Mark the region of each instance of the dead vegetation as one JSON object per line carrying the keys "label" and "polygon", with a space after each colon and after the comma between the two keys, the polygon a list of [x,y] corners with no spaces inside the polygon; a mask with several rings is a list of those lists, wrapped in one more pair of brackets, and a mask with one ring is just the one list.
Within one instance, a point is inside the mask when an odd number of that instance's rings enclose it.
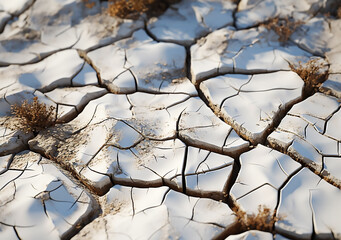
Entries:
{"label": "dead vegetation", "polygon": [[278,36],[278,41],[284,44],[287,43],[291,36],[302,23],[303,22],[297,21],[294,20],[294,19],[286,17],[287,18],[281,18],[277,17],[272,19],[271,19],[262,25],[269,30],[271,30],[275,32]]}
{"label": "dead vegetation", "polygon": [[82,0],[82,1],[85,5],[85,7],[90,9],[94,7],[96,4],[95,2],[89,2],[89,0]]}
{"label": "dead vegetation", "polygon": [[339,0],[327,0],[327,1],[324,8],[321,11],[328,17],[332,17],[330,16],[337,18],[337,19],[341,19],[341,1]]}
{"label": "dead vegetation", "polygon": [[38,101],[38,97],[34,97],[32,102],[27,101],[29,100],[25,100],[20,104],[15,104],[11,106],[11,111],[16,117],[18,121],[16,125],[17,128],[27,133],[31,132],[36,133],[42,130],[52,126],[56,124],[56,118],[55,107],[51,106],[48,107],[45,103],[41,103]]}
{"label": "dead vegetation", "polygon": [[179,0],[109,0],[108,11],[109,15],[121,18],[135,19],[139,17],[141,14],[145,13],[149,16],[156,16],[162,14],[170,5],[181,1]]}
{"label": "dead vegetation", "polygon": [[296,67],[294,64],[289,63],[291,70],[295,72],[301,77],[305,84],[305,93],[310,94],[318,89],[323,82],[328,78],[328,72],[323,62],[319,62],[318,59],[313,59],[306,62],[308,63],[303,64],[300,61]]}
{"label": "dead vegetation", "polygon": [[277,221],[283,219],[280,217],[276,217],[274,213],[270,208],[263,206],[260,205],[258,208],[258,213],[249,215],[245,212],[239,208],[234,209],[236,220],[240,225],[242,229],[242,231],[253,230],[258,230],[272,232],[273,228],[274,225]]}

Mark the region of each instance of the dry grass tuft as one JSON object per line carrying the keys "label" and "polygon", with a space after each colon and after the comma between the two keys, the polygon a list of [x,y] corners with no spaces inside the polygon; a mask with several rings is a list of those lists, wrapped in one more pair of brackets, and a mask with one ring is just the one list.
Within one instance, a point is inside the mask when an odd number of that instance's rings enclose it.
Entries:
{"label": "dry grass tuft", "polygon": [[337,18],[341,19],[341,6],[339,6],[336,13]]}
{"label": "dry grass tuft", "polygon": [[323,13],[328,17],[334,17],[338,19],[341,19],[341,1],[339,0],[327,0],[326,5],[321,11]]}
{"label": "dry grass tuft", "polygon": [[28,102],[28,100],[24,100],[20,105],[16,104],[11,106],[12,115],[13,113],[18,119],[17,127],[21,130],[27,133],[31,132],[36,133],[39,131],[52,126],[56,123],[55,107],[52,106],[48,107],[45,103],[41,103],[38,101],[38,97],[34,97],[32,103]]}
{"label": "dry grass tuft", "polygon": [[114,1],[111,1],[113,2],[109,5],[108,10],[109,15],[114,16],[116,16],[122,18],[130,18],[135,17],[142,13],[146,12],[148,9],[147,4],[153,2],[153,0],[142,0],[138,1],[130,0],[118,0]]}
{"label": "dry grass tuft", "polygon": [[118,17],[123,18],[134,19],[138,18],[141,14],[145,13],[149,16],[159,15],[165,11],[171,4],[179,2],[181,0],[109,0],[110,4],[109,3],[108,11],[109,15]]}
{"label": "dry grass tuft", "polygon": [[95,2],[89,2],[89,0],[82,0],[82,1],[85,5],[85,7],[90,9],[94,7],[96,4]]}
{"label": "dry grass tuft", "polygon": [[280,18],[276,17],[276,18],[271,19],[262,25],[269,30],[272,30],[279,36],[278,41],[282,43],[287,43],[291,36],[295,31],[302,23],[303,22],[298,21],[293,20],[295,19],[289,18]]}
{"label": "dry grass tuft", "polygon": [[258,208],[258,213],[256,214],[248,215],[243,211],[239,208],[234,209],[235,214],[237,222],[240,224],[243,230],[260,230],[265,231],[272,232],[274,224],[279,220],[283,219],[279,217],[276,217],[272,210],[270,208],[263,206],[260,205]]}
{"label": "dry grass tuft", "polygon": [[317,90],[320,86],[328,77],[328,72],[325,67],[323,63],[318,61],[317,59],[313,59],[304,64],[303,65],[300,61],[298,65],[299,66],[293,66],[295,65],[289,63],[291,70],[295,72],[301,77],[305,84],[305,92],[310,93]]}

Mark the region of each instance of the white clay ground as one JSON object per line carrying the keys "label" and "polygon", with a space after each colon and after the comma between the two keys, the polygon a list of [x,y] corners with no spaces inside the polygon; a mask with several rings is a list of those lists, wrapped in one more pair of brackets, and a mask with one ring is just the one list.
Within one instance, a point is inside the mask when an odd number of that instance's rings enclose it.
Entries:
{"label": "white clay ground", "polygon": [[[333,0],[254,0],[184,0],[172,6],[161,16],[148,19],[143,16],[136,20],[125,20],[108,16],[104,9],[108,5],[106,1],[88,0],[95,5],[90,9],[82,0],[0,0],[0,239],[108,239],[277,239],[341,239],[341,19],[323,14],[323,8]],[[16,130],[10,106],[36,96],[43,103],[55,107],[59,120],[65,123],[40,131],[37,135]],[[301,77],[290,69],[289,64],[296,64],[318,58],[328,68],[329,76],[316,92],[307,95]],[[279,219],[271,229],[237,229],[235,213],[237,208],[249,215],[257,214],[259,206],[268,207]],[[279,42],[276,33],[264,27],[262,23],[276,16],[289,17],[302,22],[286,44]]]}

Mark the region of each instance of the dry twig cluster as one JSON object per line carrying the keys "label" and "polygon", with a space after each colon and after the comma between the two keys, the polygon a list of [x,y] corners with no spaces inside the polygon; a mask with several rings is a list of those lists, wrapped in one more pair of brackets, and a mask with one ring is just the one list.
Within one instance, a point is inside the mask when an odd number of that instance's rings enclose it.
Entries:
{"label": "dry twig cluster", "polygon": [[271,209],[267,207],[263,206],[259,206],[258,209],[258,213],[256,214],[249,215],[245,212],[239,208],[234,209],[235,214],[237,222],[240,224],[243,230],[259,230],[271,232],[276,221],[281,220],[281,218],[280,217],[276,217]]}
{"label": "dry twig cluster", "polygon": [[94,2],[89,2],[89,0],[82,0],[87,8],[91,9],[92,8],[97,4]]}
{"label": "dry twig cluster", "polygon": [[56,122],[56,118],[55,107],[51,106],[48,107],[45,103],[41,103],[38,101],[38,97],[34,97],[32,102],[27,101],[29,100],[24,100],[20,105],[16,104],[11,106],[12,113],[17,117],[18,121],[17,128],[27,133],[31,132],[35,133],[46,128],[53,126]]}
{"label": "dry twig cluster", "polygon": [[329,0],[329,3],[327,0],[327,5],[325,10],[324,8],[324,12],[325,12],[327,16],[334,16],[336,18],[341,19],[341,1],[339,0]]}
{"label": "dry twig cluster", "polygon": [[300,61],[298,65],[298,66],[289,63],[291,70],[295,72],[301,77],[305,84],[305,91],[309,93],[319,88],[322,83],[328,78],[328,72],[325,67],[323,63],[318,61],[317,59],[313,59],[304,64],[303,65]]}
{"label": "dry twig cluster", "polygon": [[141,14],[146,13],[149,15],[159,15],[165,11],[168,7],[171,4],[179,2],[181,0],[124,0],[109,0],[110,4],[109,3],[108,11],[109,15],[118,17],[123,18],[128,18],[133,19],[138,18]]}
{"label": "dry twig cluster", "polygon": [[303,22],[297,21],[293,19],[286,17],[288,18],[280,18],[276,17],[263,24],[267,29],[272,30],[279,36],[278,41],[284,43],[288,42],[291,36],[295,31],[302,23]]}

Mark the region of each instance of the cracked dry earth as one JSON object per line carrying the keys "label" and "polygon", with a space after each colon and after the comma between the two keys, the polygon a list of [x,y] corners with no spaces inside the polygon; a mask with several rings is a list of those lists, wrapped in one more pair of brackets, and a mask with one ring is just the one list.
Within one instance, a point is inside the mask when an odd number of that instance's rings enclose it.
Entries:
{"label": "cracked dry earth", "polygon": [[[320,0],[254,0],[229,1],[225,0],[184,0],[170,7],[163,15],[149,19],[124,20],[108,16],[104,10],[108,2],[95,1],[91,9],[81,0],[0,0],[0,133],[0,239],[257,239],[341,239],[341,104],[341,19],[323,14],[326,1]],[[16,130],[10,111],[11,105],[37,96],[40,102],[55,107],[59,119],[62,123],[34,134]],[[307,61],[317,59],[328,68],[329,77],[317,90],[308,93],[300,76],[291,70],[289,65]],[[262,24],[274,16],[289,17],[302,22],[286,43],[278,42],[277,34]],[[270,208],[270,213],[263,221],[272,221],[272,226],[244,224],[234,215],[241,211],[249,217],[258,214],[259,206]]]}

